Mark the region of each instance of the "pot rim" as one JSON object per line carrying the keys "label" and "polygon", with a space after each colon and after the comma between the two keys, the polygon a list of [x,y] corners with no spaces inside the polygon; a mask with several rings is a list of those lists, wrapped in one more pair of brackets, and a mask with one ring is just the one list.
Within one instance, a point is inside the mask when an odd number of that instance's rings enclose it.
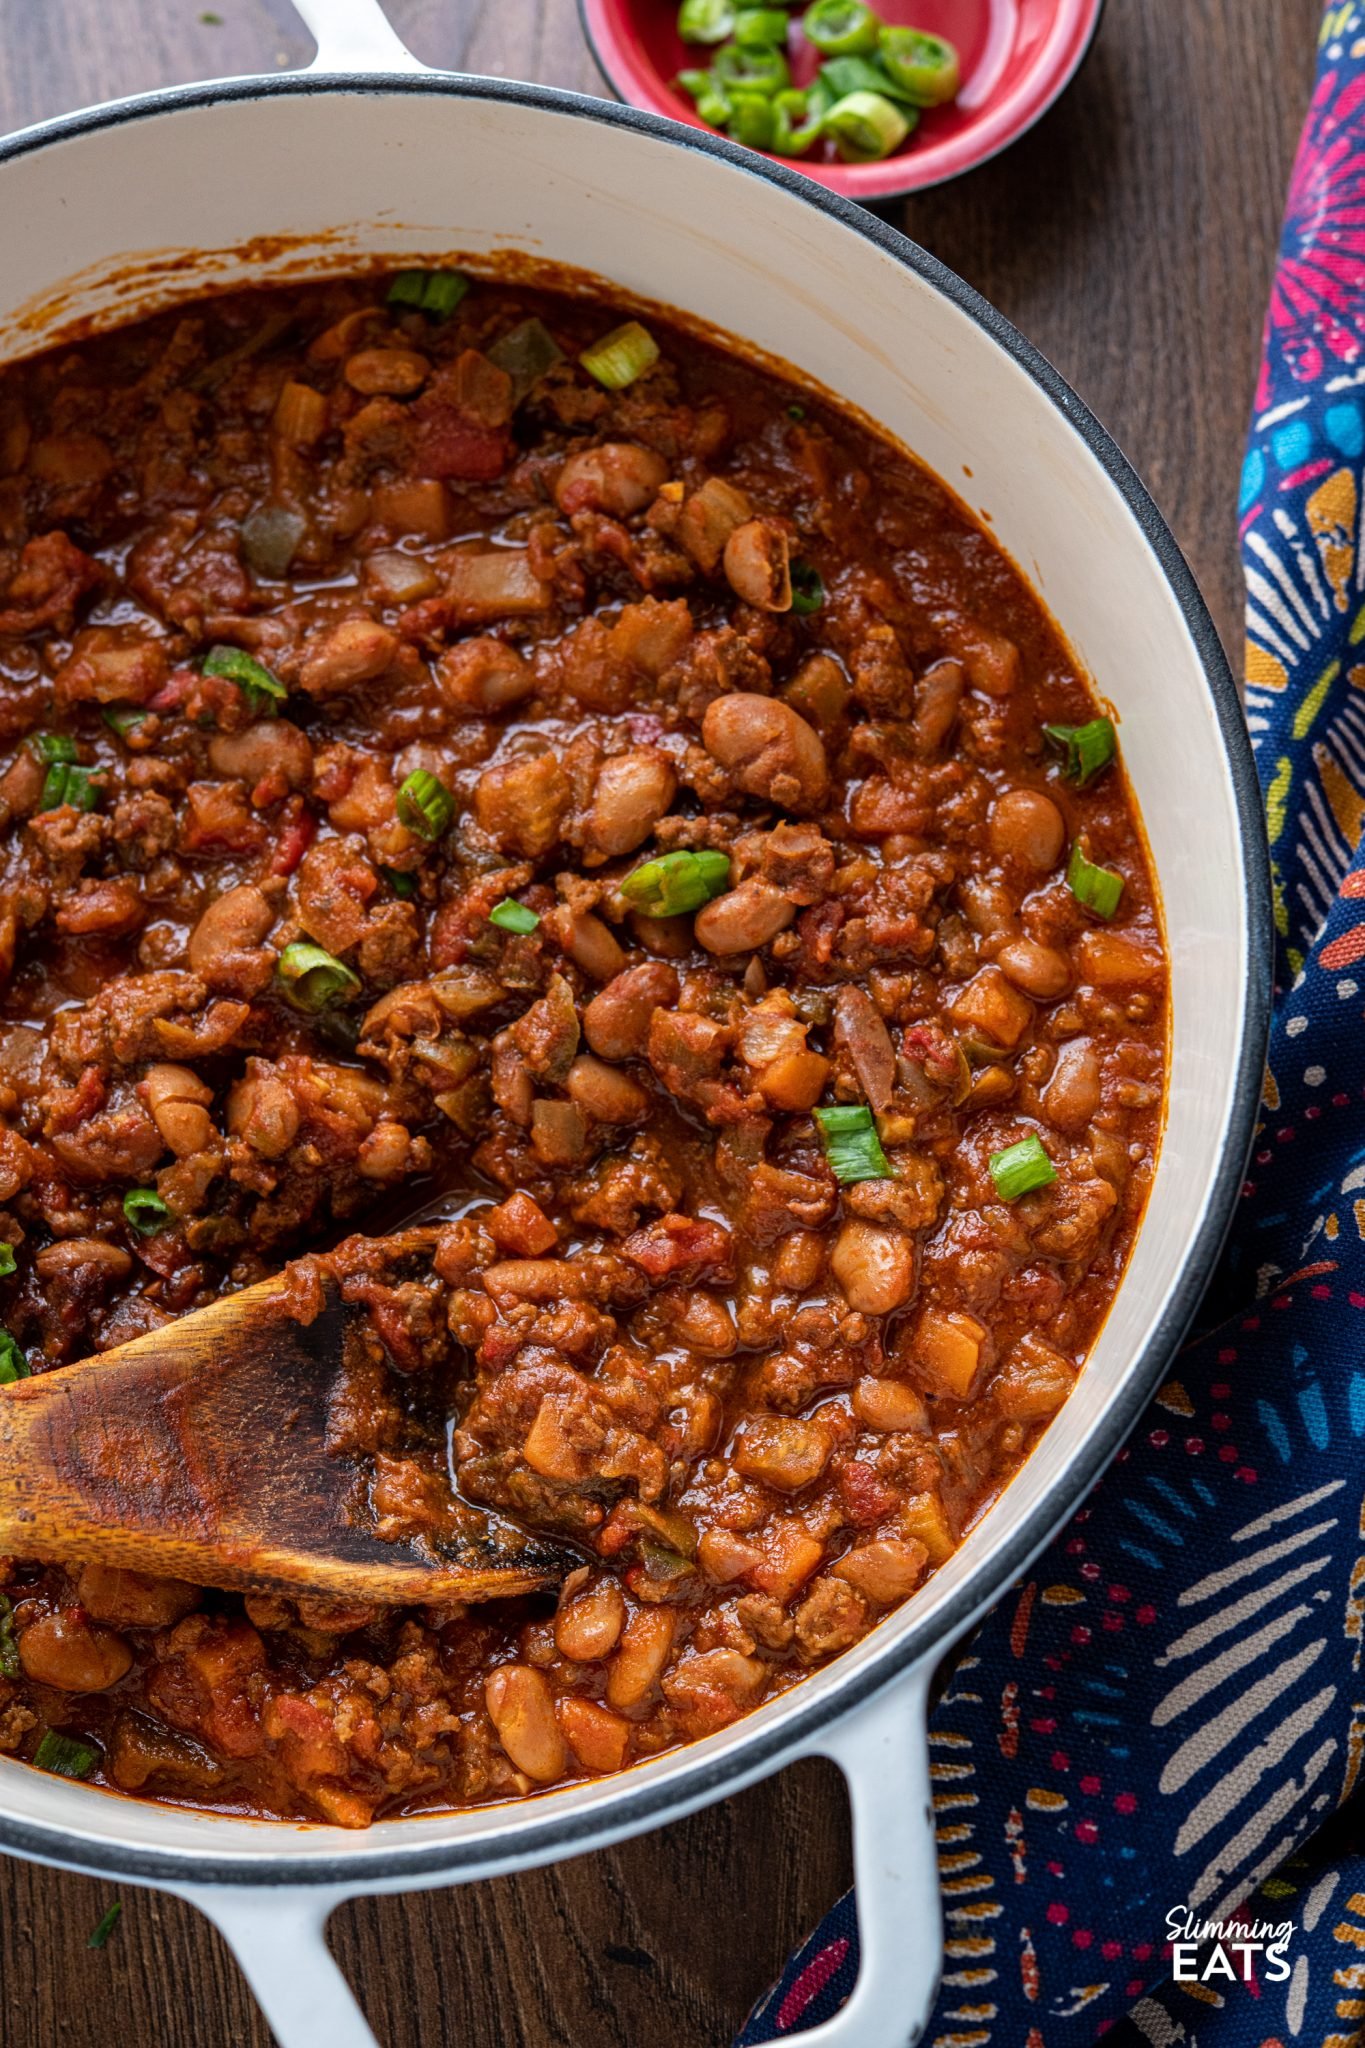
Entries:
{"label": "pot rim", "polygon": [[[906,1623],[864,1656],[853,1651],[737,1727],[659,1759],[593,1786],[591,1806],[571,1805],[573,1791],[485,1808],[488,1827],[447,1843],[404,1844],[398,1822],[341,1841],[333,1855],[293,1856],[278,1835],[292,1824],[262,1823],[262,1850],[219,1857],[192,1849],[146,1848],[0,1812],[0,1848],[32,1858],[151,1883],[289,1885],[395,1888],[553,1861],[662,1824],[762,1777],[788,1759],[821,1751],[821,1731],[920,1663],[942,1654],[1016,1578],[1099,1476],[1127,1437],[1190,1324],[1231,1222],[1253,1136],[1270,1021],[1272,966],[1271,882],[1262,799],[1240,698],[1210,615],[1175,539],[1142,482],[1107,430],[1038,349],[962,278],[898,230],[802,173],[714,134],[629,105],[548,86],[443,71],[300,71],[170,87],[53,118],[0,140],[0,166],[54,144],[142,120],[234,101],[328,94],[367,96],[428,93],[511,105],[634,131],[669,147],[700,151],[815,208],[907,269],[960,310],[1017,364],[1080,437],[1123,499],[1175,600],[1213,701],[1235,805],[1241,854],[1246,972],[1241,1037],[1220,1156],[1198,1229],[1135,1365],[1083,1448],[1034,1507],[934,1613],[917,1623],[912,1602]],[[125,1808],[133,1830],[140,1803],[112,1792]]]}

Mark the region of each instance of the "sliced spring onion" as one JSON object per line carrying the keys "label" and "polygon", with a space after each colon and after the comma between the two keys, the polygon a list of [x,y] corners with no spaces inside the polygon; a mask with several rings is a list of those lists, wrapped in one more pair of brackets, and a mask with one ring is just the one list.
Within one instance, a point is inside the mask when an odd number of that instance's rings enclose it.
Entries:
{"label": "sliced spring onion", "polygon": [[98,803],[100,788],[87,770],[73,762],[58,759],[48,767],[37,809],[44,812],[67,806],[83,812],[92,811]]}
{"label": "sliced spring onion", "polygon": [[119,1920],[123,1909],[121,1901],[116,1900],[104,1913],[87,1940],[87,1948],[93,1950],[101,1950],[105,1947]]}
{"label": "sliced spring onion", "polygon": [[873,92],[894,101],[905,97],[878,61],[862,55],[849,55],[827,60],[822,65],[811,90],[829,94],[829,105],[852,93],[862,91]]}
{"label": "sliced spring onion", "polygon": [[361,991],[361,979],[344,963],[321,947],[308,941],[295,941],[283,948],[277,964],[277,976],[286,999],[295,1008],[306,1013],[319,1013],[335,1003],[348,1000]]}
{"label": "sliced spring onion", "polygon": [[807,616],[817,612],[823,604],[825,593],[822,579],[813,565],[804,561],[797,561],[791,564],[792,608],[798,615]]}
{"label": "sliced spring onion", "polygon": [[540,917],[525,906],[511,899],[503,899],[489,911],[489,922],[509,932],[525,935],[535,930],[540,922]]}
{"label": "sliced spring onion", "polygon": [[1084,787],[1115,760],[1117,749],[1115,729],[1111,720],[1101,716],[1082,725],[1045,724],[1042,729],[1047,740],[1065,754],[1063,773],[1077,788]]}
{"label": "sliced spring onion", "polygon": [[960,61],[956,48],[944,38],[906,27],[886,25],[880,28],[878,55],[889,76],[917,105],[925,107],[946,104],[957,96],[961,81]]}
{"label": "sliced spring onion", "polygon": [[876,49],[881,25],[878,17],[865,0],[815,0],[802,17],[802,28],[807,40],[824,56],[868,53]]}
{"label": "sliced spring onion", "polygon": [[124,1217],[129,1226],[143,1236],[152,1236],[164,1227],[170,1216],[169,1206],[154,1189],[142,1187],[129,1190],[124,1196],[122,1205]]}
{"label": "sliced spring onion", "polygon": [[57,763],[74,763],[77,759],[77,750],[75,742],[70,736],[63,734],[40,732],[29,737],[28,746],[37,760],[46,765]]}
{"label": "sliced spring onion", "polygon": [[805,406],[799,403],[788,404],[787,411],[788,418],[796,422],[802,422],[807,418],[807,411]]}
{"label": "sliced spring onion", "polygon": [[740,9],[735,15],[733,33],[735,41],[745,47],[781,47],[785,46],[789,22],[785,9],[757,6]]}
{"label": "sliced spring onion", "polygon": [[518,406],[547,372],[563,359],[563,352],[540,319],[532,317],[522,322],[500,338],[488,351],[489,360],[509,375],[512,381],[513,404]]}
{"label": "sliced spring onion", "polygon": [[141,708],[122,706],[102,706],[102,716],[107,726],[119,737],[124,738],[146,720],[149,714]]}
{"label": "sliced spring onion", "polygon": [[16,1341],[8,1331],[0,1329],[0,1385],[7,1385],[30,1376],[30,1369],[22,1351]]}
{"label": "sliced spring onion", "polygon": [[277,705],[287,699],[287,689],[269,670],[242,649],[228,645],[214,645],[201,666],[205,675],[234,681],[245,691],[251,708],[259,715],[274,715]]}
{"label": "sliced spring onion", "polygon": [[410,899],[416,894],[417,884],[416,877],[409,873],[388,867],[381,867],[381,872],[397,896],[404,900]]}
{"label": "sliced spring onion", "polygon": [[398,272],[390,286],[386,301],[392,306],[412,307],[439,321],[449,318],[457,308],[470,288],[470,279],[460,272],[452,269],[425,270],[415,269]]}
{"label": "sliced spring onion", "polygon": [[15,1254],[13,1246],[6,1242],[0,1241],[0,1277],[11,1277],[17,1269]]}
{"label": "sliced spring onion", "polygon": [[36,1767],[64,1777],[79,1779],[87,1777],[98,1762],[98,1752],[87,1744],[47,1728],[39,1741],[32,1760]]}
{"label": "sliced spring onion", "polygon": [[773,148],[776,131],[776,117],[774,101],[760,94],[746,92],[732,94],[727,130],[732,139],[750,148],[766,150]]}
{"label": "sliced spring onion", "polygon": [[621,893],[643,913],[656,918],[690,914],[724,892],[729,885],[730,857],[714,850],[677,850],[646,862],[626,876],[620,884]]}
{"label": "sliced spring onion", "polygon": [[408,775],[400,786],[397,796],[397,812],[400,823],[423,840],[433,844],[447,831],[455,816],[455,800],[439,779],[428,771],[419,769]]}
{"label": "sliced spring onion", "polygon": [[820,1132],[828,1162],[837,1179],[846,1186],[867,1180],[891,1178],[891,1169],[882,1148],[871,1109],[865,1103],[816,1108],[813,1113]]}
{"label": "sliced spring onion", "polygon": [[0,1676],[10,1679],[21,1677],[22,1671],[14,1630],[14,1618],[13,1605],[8,1596],[0,1594]]}
{"label": "sliced spring onion", "polygon": [[850,163],[877,161],[890,155],[907,139],[913,124],[908,111],[898,107],[881,93],[859,91],[847,95],[836,103],[825,118],[825,132],[834,139],[841,160]]}
{"label": "sliced spring onion", "polygon": [[989,1171],[1002,1201],[1013,1202],[1028,1193],[1052,1184],[1057,1178],[1055,1167],[1036,1133],[990,1156],[988,1162]]}
{"label": "sliced spring onion", "polygon": [[627,388],[659,360],[660,351],[653,337],[641,323],[631,320],[617,327],[581,353],[579,360],[592,377],[607,389],[616,390]]}
{"label": "sliced spring onion", "polygon": [[732,0],[682,0],[677,19],[677,32],[683,42],[699,44],[721,44],[734,33],[736,10]]}
{"label": "sliced spring onion", "polygon": [[1078,841],[1073,844],[1067,871],[1067,884],[1076,900],[1106,922],[1113,917],[1118,908],[1125,881],[1121,874],[1089,862]]}
{"label": "sliced spring onion", "polygon": [[275,580],[283,578],[287,573],[298,545],[306,530],[306,521],[300,514],[278,505],[263,505],[252,511],[242,523],[240,530],[242,550],[249,566],[256,575]]}
{"label": "sliced spring onion", "polygon": [[713,59],[712,76],[731,97],[738,90],[770,97],[791,87],[790,69],[784,51],[771,47],[742,46],[733,42],[723,46]]}

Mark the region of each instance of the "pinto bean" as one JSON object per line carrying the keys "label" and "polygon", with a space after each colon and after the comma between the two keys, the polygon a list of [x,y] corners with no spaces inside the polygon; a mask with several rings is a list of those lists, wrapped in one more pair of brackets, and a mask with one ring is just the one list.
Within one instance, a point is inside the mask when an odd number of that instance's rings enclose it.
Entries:
{"label": "pinto bean", "polygon": [[619,1585],[614,1578],[604,1578],[570,1598],[559,1610],[554,1625],[555,1643],[561,1654],[576,1662],[597,1662],[609,1656],[619,1641],[626,1619],[625,1600]]}
{"label": "pinto bean", "polygon": [[187,951],[190,968],[210,980],[229,958],[257,951],[275,921],[275,911],[261,890],[252,884],[243,884],[229,890],[208,905],[190,934]]}
{"label": "pinto bean", "polygon": [[708,574],[713,573],[720,561],[727,541],[736,529],[751,517],[751,503],[743,492],[720,477],[710,477],[699,488],[688,495],[679,514],[674,537],[691,559]]}
{"label": "pinto bean", "polygon": [[249,1059],[246,1074],[234,1083],[227,1098],[226,1121],[229,1132],[244,1143],[262,1159],[282,1158],[292,1144],[299,1128],[300,1112],[295,1096],[285,1079],[264,1060]]}
{"label": "pinto bean", "polygon": [[758,877],[751,877],[734,889],[708,903],[694,919],[694,936],[705,949],[719,955],[731,955],[758,949],[791,924],[796,914],[795,907],[780,891]]}
{"label": "pinto bean", "polygon": [[589,1054],[581,1054],[574,1061],[568,1075],[567,1088],[571,1099],[589,1116],[599,1122],[609,1124],[628,1124],[641,1121],[649,1114],[650,1098],[646,1090],[617,1068]]}
{"label": "pinto bean", "polygon": [[606,857],[622,856],[636,849],[647,838],[671,804],[677,787],[676,772],[666,756],[653,747],[640,747],[608,758],[598,771],[584,834],[588,848]]}
{"label": "pinto bean", "polygon": [[348,384],[363,395],[410,396],[421,388],[431,374],[431,365],[426,357],[413,350],[398,348],[373,347],[360,350],[346,359],[343,373]]}
{"label": "pinto bean", "polygon": [[47,1615],[21,1630],[18,1637],[19,1658],[27,1678],[62,1691],[86,1693],[106,1690],[124,1677],[133,1664],[132,1651],[125,1639],[114,1631],[86,1620],[80,1612],[67,1610]]}
{"label": "pinto bean", "polygon": [[626,969],[611,980],[588,1005],[582,1018],[587,1043],[601,1059],[616,1061],[645,1056],[651,1018],[656,1009],[672,1007],[678,999],[680,984],[675,970],[664,962],[650,962]]}
{"label": "pinto bean", "polygon": [[675,1621],[670,1611],[662,1607],[645,1607],[633,1614],[626,1625],[609,1671],[606,1692],[607,1705],[619,1712],[643,1705],[654,1688],[666,1665],[673,1645]]}
{"label": "pinto bean", "polygon": [[1078,945],[1080,974],[1096,988],[1124,988],[1148,985],[1160,979],[1163,971],[1161,959],[1121,933],[1087,929],[1081,935]]}
{"label": "pinto bean", "polygon": [[209,764],[217,776],[240,779],[253,789],[263,783],[279,783],[292,790],[306,790],[312,781],[313,751],[307,736],[288,719],[262,719],[236,732],[215,734],[208,744]]}
{"label": "pinto bean", "polygon": [[447,703],[458,712],[481,715],[496,714],[529,697],[536,688],[536,677],[530,665],[515,648],[493,637],[481,636],[461,642],[445,651],[436,664],[436,677]]}
{"label": "pinto bean", "polygon": [[574,913],[566,908],[563,913],[562,942],[574,964],[595,981],[609,983],[626,968],[626,955],[608,925],[591,912]]}
{"label": "pinto bean", "polygon": [[1067,1131],[1080,1131],[1090,1122],[1100,1105],[1102,1080],[1100,1062],[1093,1043],[1085,1037],[1066,1041],[1059,1049],[1052,1071],[1042,1095],[1042,1104],[1049,1122]]}
{"label": "pinto bean", "polygon": [[1019,788],[1005,793],[994,802],[989,815],[988,830],[991,849],[1001,860],[1011,860],[1039,873],[1048,872],[1057,865],[1066,837],[1065,822],[1056,804],[1041,791]]}
{"label": "pinto bean", "polygon": [[569,515],[582,510],[595,510],[617,518],[625,518],[651,503],[670,474],[667,462],[656,451],[631,442],[609,442],[571,454],[557,477],[554,489],[557,508]]}
{"label": "pinto bean", "polygon": [[744,522],[731,533],[725,544],[723,559],[725,575],[733,590],[745,602],[767,612],[785,612],[791,609],[790,538],[786,529],[773,520],[758,518]]}
{"label": "pinto bean", "polygon": [[132,1257],[121,1247],[91,1236],[57,1240],[39,1250],[34,1259],[35,1270],[41,1279],[54,1280],[78,1274],[85,1280],[95,1278],[107,1285],[126,1279],[132,1270]]}
{"label": "pinto bean", "polygon": [[843,983],[835,1001],[835,1044],[847,1053],[866,1099],[874,1111],[880,1112],[890,1104],[896,1080],[895,1054],[885,1022],[864,990],[852,983]]}
{"label": "pinto bean", "polygon": [[622,1768],[628,1757],[631,1732],[629,1723],[593,1701],[574,1696],[562,1696],[555,1705],[561,1728],[581,1768],[596,1773],[608,1773]]}
{"label": "pinto bean", "polygon": [[851,1308],[869,1314],[888,1314],[909,1299],[915,1282],[915,1255],[913,1239],[899,1230],[854,1219],[843,1224],[830,1255],[830,1266]]}
{"label": "pinto bean", "polygon": [[1026,994],[1041,1001],[1052,1001],[1066,993],[1071,984],[1071,966],[1066,954],[1059,949],[1025,937],[1019,937],[1008,942],[996,955],[997,963],[1009,980]]}
{"label": "pinto bean", "polygon": [[340,694],[383,675],[394,661],[400,646],[397,635],[370,618],[352,618],[309,636],[299,674],[300,687],[309,695],[322,699]]}
{"label": "pinto bean", "polygon": [[545,1677],[532,1666],[514,1663],[496,1667],[485,1681],[485,1698],[500,1744],[516,1767],[537,1783],[548,1784],[562,1776],[567,1766],[567,1753],[554,1712],[553,1697]]}
{"label": "pinto bean", "polygon": [[219,1136],[207,1109],[214,1091],[189,1068],[171,1063],[159,1063],[148,1070],[137,1091],[146,1105],[167,1148],[180,1158],[188,1157],[213,1145]]}
{"label": "pinto bean", "polygon": [[828,764],[823,742],[807,721],[783,701],[741,690],[715,699],[705,713],[702,729],[703,744],[744,792],[790,810],[814,810],[823,802],[828,788]]}
{"label": "pinto bean", "polygon": [[854,1415],[866,1426],[881,1432],[922,1432],[928,1430],[928,1418],[924,1400],[916,1389],[903,1380],[867,1376],[857,1381],[850,1399]]}
{"label": "pinto bean", "polygon": [[171,1626],[200,1605],[202,1596],[200,1588],[172,1579],[160,1578],[125,1569],[90,1563],[82,1569],[76,1586],[80,1603],[94,1621],[122,1628],[158,1628]]}

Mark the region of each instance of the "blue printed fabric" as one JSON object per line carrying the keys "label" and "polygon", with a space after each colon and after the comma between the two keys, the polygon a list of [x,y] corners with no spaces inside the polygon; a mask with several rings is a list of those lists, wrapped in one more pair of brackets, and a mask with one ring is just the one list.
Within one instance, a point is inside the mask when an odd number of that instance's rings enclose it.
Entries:
{"label": "blue printed fabric", "polygon": [[[1125,2047],[1356,2048],[1365,2023],[1365,1670],[1365,849],[1365,552],[1360,531],[1365,429],[1365,4],[1325,8],[1317,84],[1291,187],[1239,508],[1247,594],[1247,712],[1262,774],[1274,857],[1278,990],[1263,1115],[1231,1244],[1210,1297],[1220,1321],[1188,1347],[1107,1476],[1021,1584],[988,1615],[930,1723],[946,1934],[946,1970],[927,2038],[940,2048],[1075,2048],[1116,2027]],[[800,2031],[835,2012],[858,1972],[852,1897],[840,1902],[746,2025],[743,2045]],[[1266,1947],[1230,1956],[1214,1942],[1173,1954],[1183,1917],[1260,1924]]]}

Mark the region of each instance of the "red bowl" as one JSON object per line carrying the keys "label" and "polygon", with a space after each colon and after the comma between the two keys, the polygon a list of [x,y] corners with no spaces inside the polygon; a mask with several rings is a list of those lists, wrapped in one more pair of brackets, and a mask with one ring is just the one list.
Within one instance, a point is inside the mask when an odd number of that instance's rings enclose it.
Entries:
{"label": "red bowl", "polygon": [[[794,166],[826,187],[860,202],[873,202],[945,182],[998,154],[1039,120],[1074,77],[1098,27],[1104,0],[875,0],[884,19],[944,35],[954,42],[962,58],[963,82],[958,100],[951,106],[927,111],[911,139],[898,154],[875,163],[852,165],[804,159]],[[706,65],[709,53],[683,45],[676,34],[677,0],[578,0],[585,32],[600,70],[618,98],[704,130],[688,97],[670,84],[681,68]],[[793,65],[798,84],[805,76],[799,52]],[[799,23],[801,9],[792,8],[793,21]],[[804,52],[812,69],[814,53]]]}

